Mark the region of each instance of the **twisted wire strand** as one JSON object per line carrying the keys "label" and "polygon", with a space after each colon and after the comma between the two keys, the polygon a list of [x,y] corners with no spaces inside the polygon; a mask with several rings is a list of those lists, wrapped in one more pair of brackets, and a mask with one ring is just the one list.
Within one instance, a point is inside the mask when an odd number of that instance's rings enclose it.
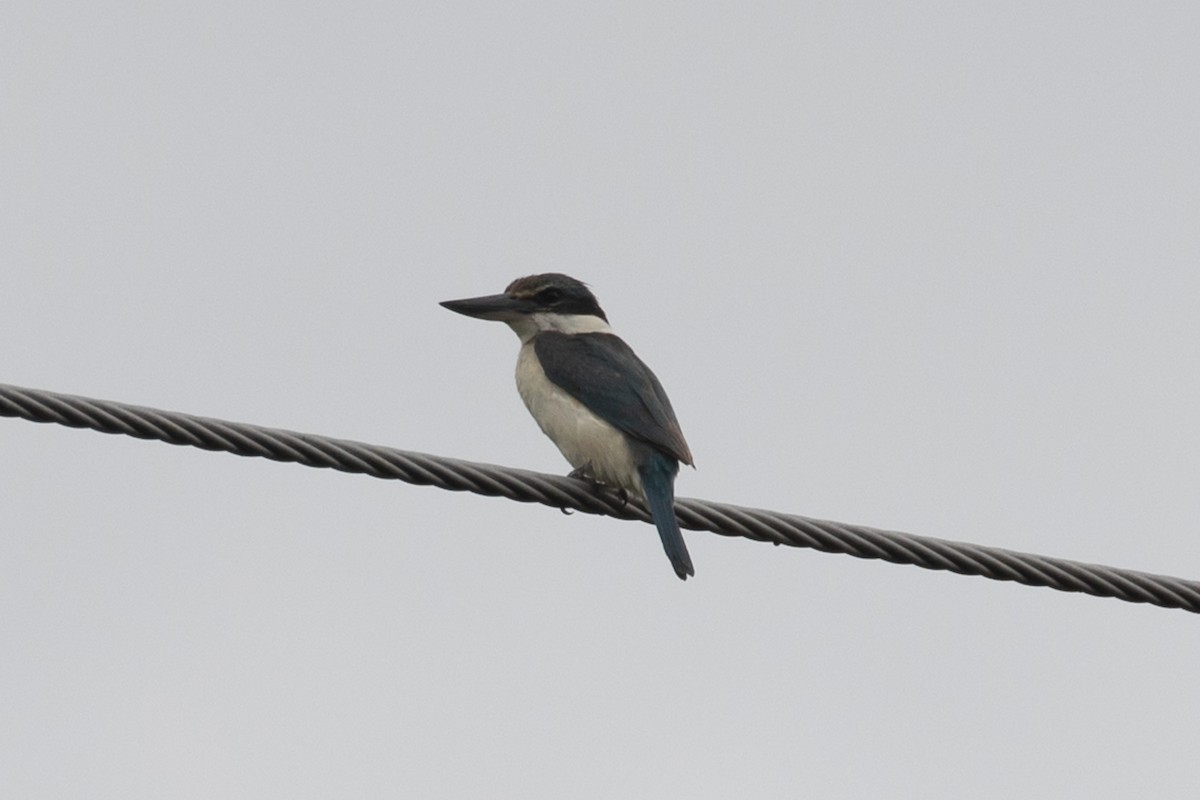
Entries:
{"label": "twisted wire strand", "polygon": [[[649,521],[649,515],[638,505],[576,479],[401,450],[364,443],[0,384],[0,415],[225,452],[439,487],[631,520]],[[983,577],[1200,613],[1200,582],[977,545],[682,497],[675,502],[681,527],[754,540]]]}

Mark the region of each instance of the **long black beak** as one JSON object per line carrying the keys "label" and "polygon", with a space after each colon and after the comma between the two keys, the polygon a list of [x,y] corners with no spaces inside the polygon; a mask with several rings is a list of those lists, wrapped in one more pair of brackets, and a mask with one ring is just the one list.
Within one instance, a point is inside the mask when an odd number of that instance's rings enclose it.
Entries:
{"label": "long black beak", "polygon": [[533,305],[530,301],[503,294],[440,302],[440,305],[454,312],[479,319],[503,321],[514,319],[529,313],[533,310]]}

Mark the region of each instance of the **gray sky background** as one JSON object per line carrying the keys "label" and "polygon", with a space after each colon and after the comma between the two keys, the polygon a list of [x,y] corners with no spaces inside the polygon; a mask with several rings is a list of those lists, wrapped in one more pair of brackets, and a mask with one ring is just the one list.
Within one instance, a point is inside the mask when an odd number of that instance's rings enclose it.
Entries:
{"label": "gray sky background", "polygon": [[[512,386],[517,340],[506,328],[449,314],[436,301],[499,291],[515,276],[556,269],[590,282],[616,327],[665,382],[698,462],[678,479],[679,494],[1199,578],[1200,377],[1200,6],[1191,3],[542,4],[17,3],[0,9],[1,381],[553,472],[569,469],[528,416]],[[1195,797],[1200,791],[1200,620],[1184,613],[688,532],[697,578],[676,581],[650,526],[26,422],[0,419],[0,780],[6,796],[31,798],[392,797]]]}

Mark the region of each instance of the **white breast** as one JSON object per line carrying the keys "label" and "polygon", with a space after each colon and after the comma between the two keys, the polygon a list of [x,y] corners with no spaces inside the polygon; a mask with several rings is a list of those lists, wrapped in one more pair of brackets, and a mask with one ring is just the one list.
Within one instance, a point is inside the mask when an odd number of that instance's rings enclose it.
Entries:
{"label": "white breast", "polygon": [[555,444],[573,467],[585,469],[587,473],[600,482],[641,494],[641,486],[632,455],[625,436],[547,378],[535,354],[531,341],[524,341],[517,361],[516,378],[518,390],[525,404],[542,430]]}

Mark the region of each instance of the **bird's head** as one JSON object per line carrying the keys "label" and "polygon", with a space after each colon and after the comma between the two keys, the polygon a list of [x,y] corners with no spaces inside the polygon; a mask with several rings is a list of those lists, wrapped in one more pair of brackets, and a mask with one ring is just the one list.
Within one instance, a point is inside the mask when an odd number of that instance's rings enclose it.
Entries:
{"label": "bird's head", "polygon": [[506,322],[525,342],[540,331],[559,331],[565,333],[610,332],[606,316],[592,293],[583,282],[561,273],[546,273],[515,279],[501,294],[441,302],[443,307],[461,314],[481,319]]}

